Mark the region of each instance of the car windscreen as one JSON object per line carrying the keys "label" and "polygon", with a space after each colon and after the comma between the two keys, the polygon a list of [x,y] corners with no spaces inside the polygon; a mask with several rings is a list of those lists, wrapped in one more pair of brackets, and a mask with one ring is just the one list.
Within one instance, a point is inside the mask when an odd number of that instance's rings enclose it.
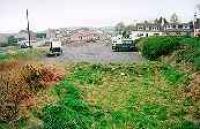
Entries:
{"label": "car windscreen", "polygon": [[132,44],[134,42],[131,40],[123,40],[123,43],[126,44]]}

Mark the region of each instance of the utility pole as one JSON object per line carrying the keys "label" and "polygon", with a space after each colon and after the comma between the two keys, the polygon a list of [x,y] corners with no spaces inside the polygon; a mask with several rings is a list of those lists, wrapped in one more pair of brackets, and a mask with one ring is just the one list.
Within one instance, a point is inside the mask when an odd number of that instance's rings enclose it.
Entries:
{"label": "utility pole", "polygon": [[28,14],[29,16],[28,9],[26,9],[26,13],[27,25],[28,39],[29,46],[31,49],[31,45],[30,41],[31,39],[30,34],[29,21]]}

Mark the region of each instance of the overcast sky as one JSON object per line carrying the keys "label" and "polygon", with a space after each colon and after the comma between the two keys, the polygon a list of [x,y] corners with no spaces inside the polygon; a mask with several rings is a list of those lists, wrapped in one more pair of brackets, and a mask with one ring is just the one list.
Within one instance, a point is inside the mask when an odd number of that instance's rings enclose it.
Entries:
{"label": "overcast sky", "polygon": [[153,19],[157,17],[164,16],[169,18],[172,13],[176,12],[179,16],[182,21],[190,20],[193,18],[193,14],[195,10],[195,5],[200,3],[200,0],[0,0],[0,32],[16,32],[22,29],[26,29],[25,11],[28,7],[29,11],[31,25],[31,29],[36,31],[45,29],[50,28],[54,28],[74,26],[95,26],[99,27],[104,26],[111,26],[121,21],[125,22],[127,24],[131,23],[135,21],[140,21],[146,19]]}

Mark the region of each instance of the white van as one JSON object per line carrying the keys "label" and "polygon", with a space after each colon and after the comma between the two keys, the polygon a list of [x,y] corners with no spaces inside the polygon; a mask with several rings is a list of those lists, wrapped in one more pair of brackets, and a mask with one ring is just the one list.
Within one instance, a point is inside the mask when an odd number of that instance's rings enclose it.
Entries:
{"label": "white van", "polygon": [[60,40],[61,39],[55,38],[53,39],[51,39],[50,50],[50,54],[55,55],[61,55],[63,51],[62,48],[62,44]]}

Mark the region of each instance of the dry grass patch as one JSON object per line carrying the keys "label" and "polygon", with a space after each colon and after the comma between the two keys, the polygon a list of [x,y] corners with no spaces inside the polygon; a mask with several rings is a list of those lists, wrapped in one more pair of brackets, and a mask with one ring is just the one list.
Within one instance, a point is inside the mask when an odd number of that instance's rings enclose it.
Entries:
{"label": "dry grass patch", "polygon": [[43,64],[32,62],[11,61],[7,61],[5,62],[1,62],[0,65],[0,71],[1,69],[0,76],[0,104],[1,102],[0,109],[0,121],[2,121],[8,123],[14,123],[22,118],[25,118],[30,115],[28,115],[28,110],[35,106],[39,103],[45,103],[53,100],[50,99],[55,99],[48,96],[47,97],[43,89],[46,89],[62,79],[64,75],[64,70],[62,69],[56,68],[52,66],[48,66]]}

